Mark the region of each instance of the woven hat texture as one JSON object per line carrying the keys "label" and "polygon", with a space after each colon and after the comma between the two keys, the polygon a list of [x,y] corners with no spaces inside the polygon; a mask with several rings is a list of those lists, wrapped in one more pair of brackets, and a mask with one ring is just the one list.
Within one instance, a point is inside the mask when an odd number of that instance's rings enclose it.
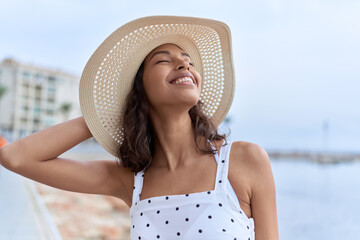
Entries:
{"label": "woven hat texture", "polygon": [[96,50],[88,61],[81,76],[79,93],[81,110],[84,118],[93,136],[106,151],[115,156],[123,141],[124,131],[120,123],[124,109],[125,100],[132,86],[135,75],[142,62],[151,51],[162,44],[171,43],[177,45],[191,56],[196,69],[202,77],[202,88],[200,99],[204,104],[203,113],[211,119],[216,127],[223,121],[230,108],[233,99],[235,84],[234,80],[230,30],[226,24],[219,21],[201,18],[170,16],[153,16],[138,19],[125,24],[113,32]]}

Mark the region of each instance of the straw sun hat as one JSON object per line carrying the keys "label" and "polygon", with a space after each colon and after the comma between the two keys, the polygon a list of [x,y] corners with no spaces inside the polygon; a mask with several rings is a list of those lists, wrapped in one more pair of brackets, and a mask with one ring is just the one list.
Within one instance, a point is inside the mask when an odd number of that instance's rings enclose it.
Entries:
{"label": "straw sun hat", "polygon": [[145,58],[154,48],[166,43],[173,43],[190,55],[197,71],[202,75],[202,88],[200,99],[204,104],[203,113],[211,119],[216,127],[224,120],[232,103],[235,87],[231,49],[231,40],[230,31],[227,25],[218,21],[207,19],[188,17],[166,16],[153,16],[138,19],[125,24],[113,32],[96,50],[88,61],[83,71],[80,82],[80,105],[83,116],[93,136],[105,150],[115,156],[123,141],[124,131],[120,123],[124,109],[125,100],[131,88],[138,69]]}

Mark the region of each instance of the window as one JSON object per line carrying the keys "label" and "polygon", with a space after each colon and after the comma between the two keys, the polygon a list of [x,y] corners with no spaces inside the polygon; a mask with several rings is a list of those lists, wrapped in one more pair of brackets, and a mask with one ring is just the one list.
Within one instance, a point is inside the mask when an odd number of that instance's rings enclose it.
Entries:
{"label": "window", "polygon": [[53,76],[49,76],[48,79],[48,80],[50,83],[54,83],[56,80],[57,79]]}
{"label": "window", "polygon": [[23,72],[23,77],[26,78],[30,78],[31,75],[30,72],[26,71]]}
{"label": "window", "polygon": [[54,87],[48,87],[48,93],[50,94],[54,94],[56,90]]}
{"label": "window", "polygon": [[38,73],[35,75],[35,84],[37,85],[41,85],[42,84],[44,80],[44,76],[42,74]]}
{"label": "window", "polygon": [[39,116],[40,114],[40,108],[39,107],[35,107],[34,110],[34,114],[35,116]]}

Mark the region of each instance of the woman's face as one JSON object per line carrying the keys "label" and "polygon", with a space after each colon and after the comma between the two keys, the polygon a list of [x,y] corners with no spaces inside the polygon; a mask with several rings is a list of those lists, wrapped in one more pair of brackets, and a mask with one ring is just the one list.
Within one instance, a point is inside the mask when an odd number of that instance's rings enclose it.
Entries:
{"label": "woman's face", "polygon": [[164,44],[154,49],[145,59],[143,79],[143,84],[147,98],[151,106],[157,109],[164,107],[186,106],[189,109],[197,103],[200,97],[201,89],[201,77],[194,67],[190,56],[177,46],[173,44]]}

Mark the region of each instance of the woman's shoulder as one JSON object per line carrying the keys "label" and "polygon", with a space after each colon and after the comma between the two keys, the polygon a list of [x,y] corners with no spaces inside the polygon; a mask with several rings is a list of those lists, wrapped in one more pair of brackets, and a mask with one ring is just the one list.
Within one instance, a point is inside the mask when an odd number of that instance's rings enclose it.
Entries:
{"label": "woman's shoulder", "polygon": [[244,153],[266,153],[266,150],[258,144],[251,142],[245,141],[241,141],[236,140],[232,141],[229,142],[232,142],[232,149],[242,150],[246,152]]}
{"label": "woman's shoulder", "polygon": [[266,171],[266,168],[270,165],[270,160],[268,155],[265,149],[259,145],[255,143],[244,141],[232,141],[230,156],[232,162],[237,165],[241,165],[241,169],[245,167],[253,171],[260,172]]}
{"label": "woman's shoulder", "polygon": [[264,148],[259,145],[255,143],[243,141],[233,141],[231,147],[229,165],[229,177],[231,177],[235,185],[241,186],[240,189],[244,189],[247,193],[247,197],[243,197],[240,199],[245,199],[245,202],[250,203],[250,200],[255,192],[261,192],[271,184],[273,180],[272,170],[269,157],[267,153]]}

